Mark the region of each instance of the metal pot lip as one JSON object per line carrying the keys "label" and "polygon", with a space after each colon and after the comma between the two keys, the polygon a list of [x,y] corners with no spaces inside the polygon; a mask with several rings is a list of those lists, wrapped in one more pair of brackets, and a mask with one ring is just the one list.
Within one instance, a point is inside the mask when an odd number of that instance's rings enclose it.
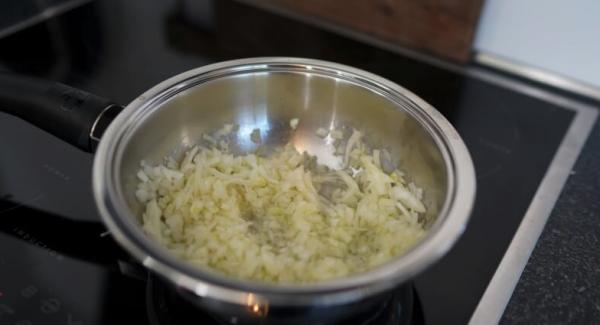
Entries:
{"label": "metal pot lip", "polygon": [[[313,59],[280,57],[262,57],[233,60],[217,63],[184,72],[158,84],[131,102],[109,126],[99,144],[93,164],[93,189],[96,203],[102,219],[117,242],[147,267],[181,288],[194,292],[197,296],[205,296],[237,304],[247,304],[250,298],[275,304],[288,305],[312,303],[338,304],[355,300],[390,288],[409,279],[436,261],[448,251],[463,232],[470,215],[476,192],[475,172],[469,152],[456,130],[436,109],[411,92],[393,82],[363,70],[336,63]],[[234,74],[270,71],[285,71],[320,74],[353,82],[393,101],[407,101],[413,104],[409,113],[415,117],[434,139],[443,156],[448,172],[448,192],[437,222],[430,228],[426,237],[404,255],[370,271],[352,276],[313,284],[271,284],[234,279],[196,268],[174,257],[145,236],[130,216],[117,186],[120,160],[128,137],[142,117],[159,108],[161,102],[184,90],[207,81]]]}

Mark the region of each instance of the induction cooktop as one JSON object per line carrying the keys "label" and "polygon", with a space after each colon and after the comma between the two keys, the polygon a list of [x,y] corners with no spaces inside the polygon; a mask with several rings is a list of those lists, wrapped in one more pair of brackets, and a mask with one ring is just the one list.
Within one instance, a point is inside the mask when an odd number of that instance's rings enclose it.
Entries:
{"label": "induction cooktop", "polygon": [[[227,59],[258,56],[293,56],[323,59],[351,65],[383,76],[411,90],[442,112],[458,130],[471,152],[477,175],[477,197],[471,219],[461,239],[443,259],[415,278],[412,284],[417,317],[414,322],[424,324],[459,324],[471,321],[489,323],[499,319],[567,176],[596,117],[595,111],[582,104],[476,67],[467,68],[404,55],[331,32],[304,22],[233,1],[206,1],[209,5],[190,9],[187,1],[160,1],[147,6],[146,2],[108,0],[94,2],[0,40],[0,69],[35,75],[60,81],[113,99],[124,104],[163,79],[192,68]],[[131,258],[113,240],[100,221],[91,193],[91,157],[16,118],[0,113],[0,237],[0,324],[146,324],[173,323],[171,318],[161,322],[166,296],[150,282],[145,271],[132,267]],[[390,323],[391,316],[382,318],[381,325]]]}

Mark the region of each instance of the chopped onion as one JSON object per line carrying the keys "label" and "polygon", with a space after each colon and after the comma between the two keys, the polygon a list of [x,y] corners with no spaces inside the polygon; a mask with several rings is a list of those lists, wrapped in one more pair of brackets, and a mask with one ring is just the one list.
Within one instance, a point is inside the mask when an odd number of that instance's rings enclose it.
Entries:
{"label": "chopped onion", "polygon": [[[317,164],[315,157],[297,152],[291,143],[277,149],[267,157],[255,154],[233,155],[223,140],[234,128],[229,123],[213,136],[203,136],[212,147],[194,147],[187,152],[179,163],[170,160],[166,165],[151,166],[143,161],[137,175],[139,182],[135,196],[146,206],[142,221],[145,232],[177,256],[199,267],[207,267],[237,278],[279,283],[295,283],[316,282],[366,271],[404,253],[424,236],[425,230],[418,220],[425,207],[422,202],[423,191],[413,183],[406,185],[401,171],[383,172],[380,150],[374,150],[371,155],[361,140],[362,134],[355,129],[345,144],[343,169],[335,170]],[[260,130],[255,129],[250,138],[260,140]]]}
{"label": "chopped onion", "polygon": [[315,133],[317,133],[315,134],[321,138],[325,138],[327,136],[328,132],[326,129],[322,128],[318,128]]}
{"label": "chopped onion", "polygon": [[292,120],[291,118],[289,125],[290,123],[290,127],[294,130],[297,128],[299,121],[299,119],[297,118],[293,118]]}
{"label": "chopped onion", "polygon": [[251,141],[257,144],[261,143],[261,136],[260,129],[256,128],[251,132],[250,137]]}

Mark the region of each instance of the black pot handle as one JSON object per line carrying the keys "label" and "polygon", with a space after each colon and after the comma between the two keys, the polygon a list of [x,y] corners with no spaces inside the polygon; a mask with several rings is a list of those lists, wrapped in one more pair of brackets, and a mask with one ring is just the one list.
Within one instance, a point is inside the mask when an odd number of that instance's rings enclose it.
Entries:
{"label": "black pot handle", "polygon": [[115,116],[121,111],[122,107],[108,100],[75,88],[59,83],[31,77],[8,73],[0,73],[0,111],[19,117],[71,144],[87,152],[93,152],[103,132]]}

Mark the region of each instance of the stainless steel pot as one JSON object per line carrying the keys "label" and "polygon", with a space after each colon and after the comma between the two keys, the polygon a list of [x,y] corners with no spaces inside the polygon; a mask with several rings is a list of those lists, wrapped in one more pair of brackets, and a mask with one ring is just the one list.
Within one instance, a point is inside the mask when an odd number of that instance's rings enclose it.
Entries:
{"label": "stainless steel pot", "polygon": [[[475,193],[475,174],[470,156],[458,133],[440,113],[413,93],[390,81],[362,70],[334,63],[316,60],[292,58],[251,58],[214,64],[186,72],[160,83],[131,102],[110,124],[102,136],[96,154],[93,170],[93,188],[97,206],[106,225],[116,240],[146,267],[159,275],[185,296],[204,308],[213,311],[227,319],[232,315],[250,319],[267,319],[281,309],[293,314],[317,308],[338,309],[347,305],[361,306],[410,279],[436,261],[448,251],[464,230],[473,204]],[[140,161],[159,162],[167,155],[177,156],[200,138],[201,134],[232,122],[239,124],[237,149],[241,152],[255,149],[247,137],[254,128],[261,128],[265,143],[274,146],[290,141],[327,163],[332,159],[323,141],[314,134],[318,127],[350,126],[364,131],[371,145],[389,149],[395,163],[408,172],[412,179],[424,189],[427,212],[424,221],[429,230],[427,236],[407,253],[373,270],[348,277],[312,284],[269,284],[230,278],[207,269],[197,268],[174,257],[144,234],[140,226],[141,207],[135,198],[136,174]],[[116,109],[112,103],[99,100],[96,118],[87,126],[91,147]],[[291,118],[298,118],[303,122],[293,135],[286,128]],[[61,136],[72,142],[76,138],[85,143],[79,136]],[[52,132],[52,127],[36,122]],[[28,113],[21,116],[32,121]],[[9,104],[19,102],[13,97]]]}

